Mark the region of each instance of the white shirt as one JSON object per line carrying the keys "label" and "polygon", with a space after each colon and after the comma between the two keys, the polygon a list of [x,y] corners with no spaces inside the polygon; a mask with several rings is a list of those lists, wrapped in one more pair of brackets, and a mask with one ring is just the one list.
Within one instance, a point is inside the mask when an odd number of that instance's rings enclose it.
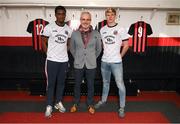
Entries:
{"label": "white shirt", "polygon": [[104,48],[102,59],[103,62],[114,63],[118,63],[122,62],[122,58],[120,54],[121,47],[123,40],[125,40],[129,38],[129,36],[126,29],[125,28],[121,28],[118,24],[112,27],[108,27],[107,25],[102,28],[101,29],[100,31],[101,35]]}
{"label": "white shirt", "polygon": [[43,35],[49,37],[48,42],[47,56],[47,60],[49,60],[57,62],[66,62],[70,59],[68,59],[67,48],[67,41],[69,37],[70,39],[72,32],[72,31],[70,27],[65,24],[63,27],[59,26],[54,22],[52,23],[47,25],[44,29]]}

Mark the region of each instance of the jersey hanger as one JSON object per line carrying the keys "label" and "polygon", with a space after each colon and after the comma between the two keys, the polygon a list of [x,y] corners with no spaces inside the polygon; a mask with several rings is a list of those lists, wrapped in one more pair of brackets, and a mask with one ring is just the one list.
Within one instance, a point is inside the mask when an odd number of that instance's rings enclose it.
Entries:
{"label": "jersey hanger", "polygon": [[143,16],[141,16],[140,19],[141,22],[143,20]]}

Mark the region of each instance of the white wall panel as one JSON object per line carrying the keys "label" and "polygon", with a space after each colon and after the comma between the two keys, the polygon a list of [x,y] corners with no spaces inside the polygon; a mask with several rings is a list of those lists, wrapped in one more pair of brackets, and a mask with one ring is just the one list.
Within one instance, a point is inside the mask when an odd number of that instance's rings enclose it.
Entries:
{"label": "white wall panel", "polygon": [[[7,10],[9,16],[8,18],[3,9],[0,9],[0,36],[31,36],[31,34],[27,33],[26,30],[28,23],[33,20],[37,18],[42,18],[50,22],[54,21],[55,20],[54,13],[54,8],[46,8],[46,17],[44,14],[44,10],[40,7],[29,7],[25,8],[21,7],[8,7]],[[140,20],[141,16],[143,17],[142,20],[145,21],[151,25],[154,33],[150,36],[157,37],[161,36],[165,36],[170,37],[168,36],[180,37],[180,25],[166,25],[166,15],[168,11],[160,10],[162,11],[158,10],[154,13],[154,15],[152,19],[150,18],[153,11],[151,10],[137,10],[119,9],[119,10],[117,18],[117,22],[122,26],[127,28],[128,29],[131,24],[139,20]],[[104,11],[106,11],[102,8],[92,8],[86,9],[85,7],[85,10],[91,11],[92,15],[92,24],[95,28],[96,23],[104,19]],[[67,16],[66,20],[76,19],[78,20],[79,19],[82,8],[67,8]]]}
{"label": "white wall panel", "polygon": [[125,7],[129,8],[133,7],[144,8],[180,8],[180,1],[178,0],[0,0],[1,5],[2,4],[11,5],[36,5],[36,6],[40,5],[49,6],[55,6],[59,4],[66,6],[75,6],[82,7],[80,6],[91,7],[105,7],[109,6],[116,7]]}

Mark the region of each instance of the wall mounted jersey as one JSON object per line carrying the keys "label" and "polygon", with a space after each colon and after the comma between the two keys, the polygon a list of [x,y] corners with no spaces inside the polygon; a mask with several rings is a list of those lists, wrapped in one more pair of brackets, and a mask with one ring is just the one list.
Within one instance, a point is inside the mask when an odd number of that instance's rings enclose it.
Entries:
{"label": "wall mounted jersey", "polygon": [[49,22],[45,20],[38,18],[40,19],[36,19],[30,22],[29,23],[27,28],[27,32],[32,33],[32,43],[34,50],[38,51],[42,51],[42,41],[41,36],[43,32],[44,27],[48,24],[49,24]]}
{"label": "wall mounted jersey", "polygon": [[100,22],[99,21],[95,28],[95,31],[96,29],[99,33],[101,31],[99,30],[107,24],[107,20],[104,20]]}
{"label": "wall mounted jersey", "polygon": [[131,25],[129,29],[128,34],[133,36],[132,40],[132,44],[133,52],[140,53],[146,52],[145,51],[147,47],[147,36],[152,34],[153,33],[150,24],[147,23],[143,21],[139,21]]}

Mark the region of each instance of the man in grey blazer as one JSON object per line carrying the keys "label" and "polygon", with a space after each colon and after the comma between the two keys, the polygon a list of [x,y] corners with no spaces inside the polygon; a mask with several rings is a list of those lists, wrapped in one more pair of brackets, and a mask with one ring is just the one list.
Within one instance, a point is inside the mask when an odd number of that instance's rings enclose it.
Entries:
{"label": "man in grey blazer", "polygon": [[94,114],[95,112],[95,110],[93,106],[94,88],[94,83],[96,71],[97,64],[96,60],[97,58],[100,54],[102,48],[101,45],[101,37],[99,33],[92,28],[91,23],[91,14],[88,12],[82,12],[81,15],[80,19],[80,23],[81,23],[78,30],[73,32],[71,38],[70,47],[70,51],[72,54],[74,58],[75,77],[74,96],[74,103],[70,110],[70,112],[76,112],[77,110],[80,99],[80,95],[81,89],[80,91],[80,86],[84,77],[84,75],[87,81],[87,89],[88,87],[87,96],[87,100],[88,110],[90,114]]}

